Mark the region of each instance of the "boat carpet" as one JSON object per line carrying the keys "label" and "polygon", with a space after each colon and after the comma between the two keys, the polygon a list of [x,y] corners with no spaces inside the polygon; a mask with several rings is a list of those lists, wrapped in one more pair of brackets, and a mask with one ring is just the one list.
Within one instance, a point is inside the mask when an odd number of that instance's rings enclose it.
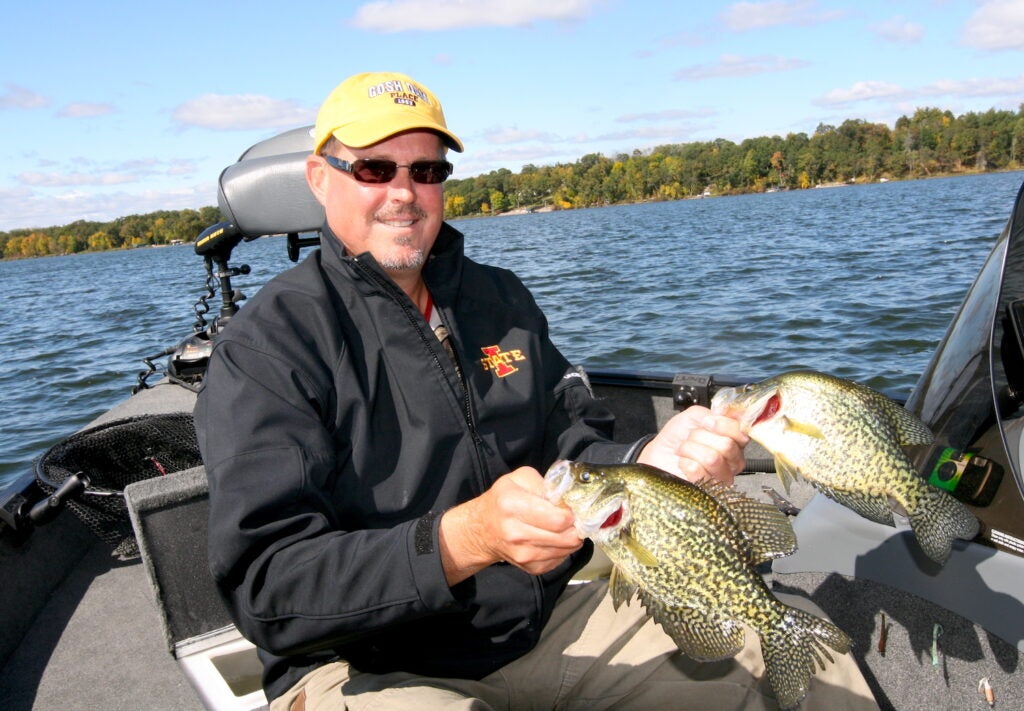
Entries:
{"label": "boat carpet", "polygon": [[49,710],[106,711],[113,709],[145,709],[149,711],[201,711],[203,706],[168,650],[148,580],[138,558],[123,562],[112,555],[110,546],[98,540],[54,593],[0,673],[0,693],[5,711]]}

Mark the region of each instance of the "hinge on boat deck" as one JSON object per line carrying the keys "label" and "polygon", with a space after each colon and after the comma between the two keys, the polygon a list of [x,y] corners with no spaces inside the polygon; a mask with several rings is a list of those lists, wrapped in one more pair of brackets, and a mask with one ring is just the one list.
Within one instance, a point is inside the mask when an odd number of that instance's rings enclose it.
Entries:
{"label": "hinge on boat deck", "polygon": [[711,402],[713,382],[713,375],[676,374],[673,379],[672,385],[673,403],[675,410],[682,411],[693,405],[700,405],[708,408]]}

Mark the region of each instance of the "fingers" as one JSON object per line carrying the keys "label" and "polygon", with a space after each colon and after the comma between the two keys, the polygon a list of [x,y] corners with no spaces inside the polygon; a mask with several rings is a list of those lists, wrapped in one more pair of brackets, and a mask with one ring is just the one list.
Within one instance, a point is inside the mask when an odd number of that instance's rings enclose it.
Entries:
{"label": "fingers", "polygon": [[555,505],[546,499],[543,478],[535,469],[523,467],[500,478],[484,494],[446,512],[441,521],[441,531],[443,535],[442,560],[449,583],[462,579],[489,565],[499,562],[507,562],[533,574],[541,574],[558,566],[567,556],[581,547],[583,542],[574,529],[572,512],[564,507]]}
{"label": "fingers", "polygon": [[553,504],[548,500],[543,477],[534,469],[525,466],[498,479],[489,493],[494,496],[497,506],[502,514],[499,518],[531,532],[531,534],[541,538],[558,539],[562,534],[570,529],[574,530],[572,512],[566,507]]}
{"label": "fingers", "polygon": [[737,421],[729,417],[713,414],[706,408],[694,406],[672,418],[653,441],[646,447],[639,460],[677,474],[691,482],[710,477],[730,484],[745,465],[742,450],[749,440],[742,432]]}
{"label": "fingers", "polygon": [[689,474],[699,477],[708,476],[731,484],[735,477],[744,468],[743,447],[748,443],[748,437],[741,432],[738,422],[731,418],[709,414],[700,420],[700,426],[694,429],[688,439],[682,443],[678,452]]}

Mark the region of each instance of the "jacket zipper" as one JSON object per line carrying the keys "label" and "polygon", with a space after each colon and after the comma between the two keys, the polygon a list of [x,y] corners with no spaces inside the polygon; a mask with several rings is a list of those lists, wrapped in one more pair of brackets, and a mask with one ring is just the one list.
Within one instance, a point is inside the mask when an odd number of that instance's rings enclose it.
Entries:
{"label": "jacket zipper", "polygon": [[[426,334],[422,328],[418,315],[411,306],[407,295],[354,256],[353,261],[363,273],[382,288],[401,308],[413,327],[427,346],[432,355],[435,366],[447,377],[436,350],[430,342],[430,337],[440,345],[434,333]],[[460,384],[463,394],[464,409],[463,414],[471,439],[478,464],[478,493],[482,494],[488,487],[487,475],[489,471],[483,451],[483,441],[477,431],[472,411],[472,405],[467,381],[463,380]],[[532,584],[535,600],[535,615],[531,618],[530,627],[535,639],[539,633],[534,629],[537,614],[543,609],[544,589],[539,577],[533,577]],[[443,322],[444,318],[443,312],[439,312]],[[462,369],[464,379],[466,371]]]}
{"label": "jacket zipper", "polygon": [[[356,257],[351,257],[353,261],[363,273],[384,290],[402,309],[407,318],[431,353],[434,364],[448,380],[436,349],[431,342],[431,337],[440,348],[440,343],[434,334],[426,334],[420,325],[418,315],[409,304],[408,296],[399,290],[396,286],[384,279],[371,268],[362,262]],[[481,450],[483,442],[477,431],[473,415],[471,400],[467,383],[463,381],[459,383],[463,396],[463,416],[471,436],[478,462],[481,475],[479,483],[481,492],[487,488],[483,473],[488,471],[485,458]]]}

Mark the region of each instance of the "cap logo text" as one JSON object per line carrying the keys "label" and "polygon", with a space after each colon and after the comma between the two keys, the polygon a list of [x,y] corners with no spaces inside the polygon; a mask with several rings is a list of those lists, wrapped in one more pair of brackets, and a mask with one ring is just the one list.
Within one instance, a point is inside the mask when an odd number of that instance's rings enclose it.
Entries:
{"label": "cap logo text", "polygon": [[430,104],[426,91],[411,82],[403,82],[399,80],[390,80],[370,86],[367,91],[369,99],[375,98],[379,96],[392,95],[396,102],[415,106],[417,100]]}

